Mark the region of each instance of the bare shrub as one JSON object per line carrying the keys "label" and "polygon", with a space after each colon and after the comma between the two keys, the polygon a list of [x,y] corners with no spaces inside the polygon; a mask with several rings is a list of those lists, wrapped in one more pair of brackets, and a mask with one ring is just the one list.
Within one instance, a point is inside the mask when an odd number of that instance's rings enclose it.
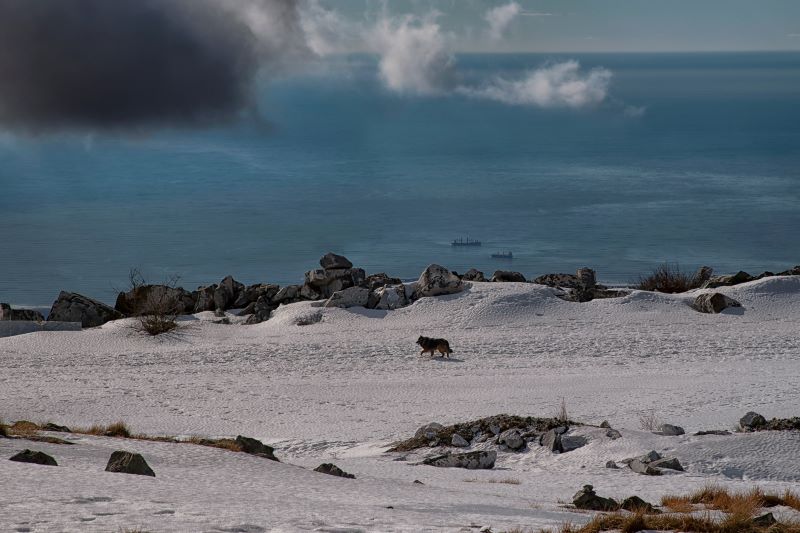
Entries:
{"label": "bare shrub", "polygon": [[702,281],[694,276],[681,270],[678,264],[668,263],[664,263],[656,267],[648,276],[640,276],[634,287],[641,290],[668,293],[680,293],[699,287]]}
{"label": "bare shrub", "polygon": [[129,282],[130,290],[134,297],[133,307],[137,310],[138,320],[138,329],[154,336],[169,332],[177,328],[177,318],[179,314],[179,303],[176,297],[176,290],[179,277],[174,275],[164,283],[162,288],[152,288],[148,290],[143,289],[147,284],[141,272],[135,268],[131,268],[129,275]]}
{"label": "bare shrub", "polygon": [[560,406],[554,414],[554,418],[561,423],[565,424],[569,422],[569,417],[566,403],[564,398],[562,396]]}
{"label": "bare shrub", "polygon": [[640,429],[653,432],[658,431],[661,424],[661,422],[653,410],[649,412],[640,416],[639,419]]}

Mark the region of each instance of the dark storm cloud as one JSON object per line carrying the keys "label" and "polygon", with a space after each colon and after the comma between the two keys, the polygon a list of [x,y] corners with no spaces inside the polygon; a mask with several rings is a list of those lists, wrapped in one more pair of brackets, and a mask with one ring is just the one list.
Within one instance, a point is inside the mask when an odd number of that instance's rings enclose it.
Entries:
{"label": "dark storm cloud", "polygon": [[[133,129],[155,125],[195,125],[224,121],[253,109],[253,84],[260,67],[274,63],[287,50],[297,23],[294,1],[281,0],[0,0],[0,128],[36,132],[67,129]],[[257,35],[247,17],[260,19],[261,26],[286,35]],[[264,25],[264,17],[278,17],[286,19]]]}

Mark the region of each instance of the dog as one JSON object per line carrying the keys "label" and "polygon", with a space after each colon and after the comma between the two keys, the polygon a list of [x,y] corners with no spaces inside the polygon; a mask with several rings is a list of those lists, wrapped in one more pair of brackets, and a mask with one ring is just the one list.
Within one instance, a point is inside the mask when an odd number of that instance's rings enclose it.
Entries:
{"label": "dog", "polygon": [[440,353],[442,357],[449,357],[452,351],[447,340],[439,338],[431,338],[423,336],[420,336],[416,343],[423,348],[420,355],[430,352],[432,358],[437,350]]}

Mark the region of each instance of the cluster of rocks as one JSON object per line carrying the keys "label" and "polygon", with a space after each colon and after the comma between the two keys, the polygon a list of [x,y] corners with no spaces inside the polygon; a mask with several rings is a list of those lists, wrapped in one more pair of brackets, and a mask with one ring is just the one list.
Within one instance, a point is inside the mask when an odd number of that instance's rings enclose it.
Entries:
{"label": "cluster of rocks", "polygon": [[702,288],[715,288],[725,286],[732,286],[768,277],[779,276],[791,276],[800,275],[800,265],[778,273],[766,271],[754,277],[745,271],[740,271],[734,274],[715,276],[711,276],[712,270],[710,267],[701,267],[701,270],[705,269],[709,274],[704,282],[699,286]]}
{"label": "cluster of rocks", "polygon": [[[662,475],[664,470],[682,471],[683,473],[684,469],[678,459],[673,457],[665,458],[655,451],[651,451],[638,457],[623,459],[621,462],[626,465],[634,472],[645,475]],[[616,464],[613,466],[607,463],[607,468],[616,468]]]}
{"label": "cluster of rocks", "polygon": [[589,268],[579,268],[574,275],[562,273],[558,274],[548,274],[535,278],[533,282],[537,284],[553,287],[561,290],[556,295],[567,301],[580,302],[587,302],[596,299],[626,296],[630,292],[623,290],[614,290],[607,287],[596,282],[596,275],[595,271]]}
{"label": "cluster of rocks", "polygon": [[632,496],[619,503],[615,500],[611,498],[602,497],[596,494],[592,485],[584,485],[584,487],[573,496],[573,503],[576,508],[584,510],[603,511],[610,512],[622,509],[635,513],[656,514],[660,513],[653,505],[637,496]]}
{"label": "cluster of rocks", "polygon": [[20,320],[25,321],[29,321],[44,322],[44,316],[38,311],[26,309],[12,309],[10,305],[6,303],[0,303],[0,321]]}
{"label": "cluster of rocks", "polygon": [[800,417],[782,418],[774,418],[767,420],[764,416],[752,411],[747,413],[740,419],[739,424],[740,430],[745,432],[768,431],[775,431],[800,430]]}

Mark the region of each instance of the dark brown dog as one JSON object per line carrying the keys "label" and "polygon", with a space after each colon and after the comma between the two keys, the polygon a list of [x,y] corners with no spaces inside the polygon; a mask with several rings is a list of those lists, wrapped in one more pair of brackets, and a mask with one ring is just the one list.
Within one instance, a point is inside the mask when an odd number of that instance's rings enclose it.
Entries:
{"label": "dark brown dog", "polygon": [[452,351],[447,340],[439,338],[432,338],[420,336],[416,343],[422,347],[421,356],[427,352],[430,352],[432,358],[437,350],[440,353],[442,357],[449,357]]}

